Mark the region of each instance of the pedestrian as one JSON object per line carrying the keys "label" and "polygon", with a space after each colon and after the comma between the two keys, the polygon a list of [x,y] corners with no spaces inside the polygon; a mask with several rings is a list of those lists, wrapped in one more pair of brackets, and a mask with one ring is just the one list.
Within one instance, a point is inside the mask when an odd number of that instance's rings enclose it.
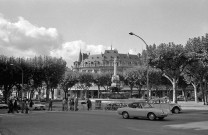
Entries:
{"label": "pedestrian", "polygon": [[73,111],[74,109],[74,99],[72,99],[74,98],[70,99],[70,110]]}
{"label": "pedestrian", "polygon": [[21,102],[21,110],[23,111],[21,111],[23,114],[26,107],[26,98],[24,98]]}
{"label": "pedestrian", "polygon": [[16,98],[14,102],[14,107],[13,107],[15,112],[19,113],[18,108],[18,102]]}
{"label": "pedestrian", "polygon": [[48,111],[52,111],[52,104],[53,104],[51,99],[49,99],[49,106]]}
{"label": "pedestrian", "polygon": [[25,113],[28,114],[29,112],[29,100],[27,98],[25,101]]}
{"label": "pedestrian", "polygon": [[8,113],[13,113],[13,108],[14,110],[13,105],[13,100],[14,99],[10,98],[8,104],[8,109],[9,107]]}
{"label": "pedestrian", "polygon": [[78,111],[78,97],[75,97],[74,100],[74,111]]}
{"label": "pedestrian", "polygon": [[92,105],[92,103],[90,99],[88,97],[87,101],[87,105],[88,111],[91,109]]}
{"label": "pedestrian", "polygon": [[31,98],[29,105],[30,110],[31,112],[34,104],[34,103]]}
{"label": "pedestrian", "polygon": [[64,106],[66,106],[66,102],[65,98],[63,98],[62,103],[62,111],[65,111],[66,107]]}

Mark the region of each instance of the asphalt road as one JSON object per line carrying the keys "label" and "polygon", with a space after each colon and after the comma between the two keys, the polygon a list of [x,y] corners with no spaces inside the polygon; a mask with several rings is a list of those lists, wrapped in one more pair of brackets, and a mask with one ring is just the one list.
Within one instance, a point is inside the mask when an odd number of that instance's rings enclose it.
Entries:
{"label": "asphalt road", "polygon": [[0,114],[0,135],[208,135],[208,110],[201,111],[187,110],[182,113],[171,115],[162,121],[157,120],[155,121],[150,121],[146,119],[124,119],[115,112],[98,111],[94,111],[60,112],[36,111],[32,112],[28,114]]}

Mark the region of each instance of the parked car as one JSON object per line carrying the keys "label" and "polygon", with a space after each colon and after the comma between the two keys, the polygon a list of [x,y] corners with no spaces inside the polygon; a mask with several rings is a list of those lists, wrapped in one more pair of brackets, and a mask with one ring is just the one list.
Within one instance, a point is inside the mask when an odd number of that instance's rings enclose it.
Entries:
{"label": "parked car", "polygon": [[165,98],[155,98],[157,99],[152,99],[149,101],[150,105],[156,108],[167,109],[169,109],[172,113],[176,113],[176,114],[181,112],[182,110],[181,106],[180,105],[176,103],[172,103],[168,100]]}
{"label": "parked car", "polygon": [[178,97],[177,95],[177,101],[184,101],[185,97],[183,95],[179,95]]}
{"label": "parked car", "polygon": [[34,101],[33,108],[35,110],[45,110],[46,108],[46,106],[39,101]]}
{"label": "parked car", "polygon": [[7,109],[8,107],[8,105],[1,101],[0,102],[0,109]]}
{"label": "parked car", "polygon": [[133,117],[141,117],[148,118],[150,120],[154,120],[158,118],[159,120],[163,120],[166,116],[167,117],[170,112],[169,110],[165,109],[161,109],[152,107],[150,104],[144,101],[139,101],[141,102],[135,102],[128,104],[128,106],[126,107],[118,108],[117,111],[119,115],[123,115],[121,116],[125,119]]}

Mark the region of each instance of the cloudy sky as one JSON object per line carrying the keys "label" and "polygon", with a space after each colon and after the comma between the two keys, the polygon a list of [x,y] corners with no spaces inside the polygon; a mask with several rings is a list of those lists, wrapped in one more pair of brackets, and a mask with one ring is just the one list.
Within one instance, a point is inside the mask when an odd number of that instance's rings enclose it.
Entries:
{"label": "cloudy sky", "polygon": [[0,53],[7,56],[24,57],[33,57],[36,55],[48,55],[58,57],[63,57],[67,62],[69,67],[71,66],[73,61],[77,60],[80,49],[84,52],[93,54],[102,52],[106,49],[110,48],[111,45],[121,53],[128,53],[128,52],[136,54],[145,48],[144,42],[134,36],[131,36],[127,33],[133,32],[140,36],[149,44],[156,44],[172,42],[185,45],[186,41],[190,38],[198,36],[202,36],[208,33],[208,0],[0,0]]}

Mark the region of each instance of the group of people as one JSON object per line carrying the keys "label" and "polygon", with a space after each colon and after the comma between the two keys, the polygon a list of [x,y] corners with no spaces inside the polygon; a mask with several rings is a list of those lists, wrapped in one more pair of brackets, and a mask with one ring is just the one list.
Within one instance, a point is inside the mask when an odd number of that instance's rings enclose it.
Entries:
{"label": "group of people", "polygon": [[78,109],[78,98],[74,98],[68,99],[64,98],[62,101],[62,111],[69,111],[67,110],[75,111],[73,110],[77,111]]}
{"label": "group of people", "polygon": [[[63,98],[62,103],[62,111],[66,111],[70,110],[73,111],[77,111],[78,109],[78,98],[72,98],[67,100],[66,98]],[[92,106],[92,103],[90,99],[88,98],[86,102],[88,111],[91,110]]]}
{"label": "group of people", "polygon": [[8,113],[15,113],[13,112],[19,113],[20,108],[21,110],[22,113],[26,113],[30,112],[28,111],[32,109],[33,105],[34,104],[32,100],[27,99],[26,96],[21,102],[18,98],[12,97],[14,98],[10,98],[8,102],[8,109],[9,107]]}

